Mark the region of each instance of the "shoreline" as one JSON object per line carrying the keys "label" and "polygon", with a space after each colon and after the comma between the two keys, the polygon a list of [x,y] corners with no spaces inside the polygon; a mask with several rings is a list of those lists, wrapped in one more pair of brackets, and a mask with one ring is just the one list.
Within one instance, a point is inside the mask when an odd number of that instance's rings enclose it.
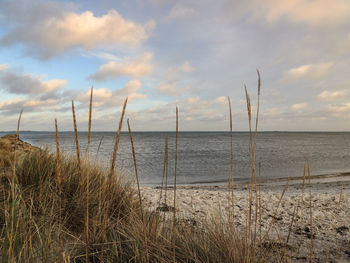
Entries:
{"label": "shoreline", "polygon": [[[317,175],[311,175],[310,179],[312,183],[330,183],[330,184],[338,182],[338,183],[342,182],[347,183],[345,182],[350,182],[350,172],[343,172],[341,173],[336,173]],[[289,185],[293,185],[300,184],[303,180],[304,176],[299,176],[295,177],[282,177],[262,180],[260,183],[262,185],[284,185],[288,182]],[[223,191],[228,190],[228,186],[223,184],[218,184],[212,183],[214,184],[178,184],[176,187],[178,189],[198,189],[217,190],[221,190]],[[234,190],[239,190],[242,188],[246,188],[250,183],[246,181],[239,181],[234,183]],[[146,184],[141,184],[141,187],[148,188],[157,189],[161,189],[161,185],[154,185],[150,186]],[[173,185],[168,185],[167,188],[169,191],[175,187]],[[305,186],[307,183],[309,178],[307,175],[305,178]]]}

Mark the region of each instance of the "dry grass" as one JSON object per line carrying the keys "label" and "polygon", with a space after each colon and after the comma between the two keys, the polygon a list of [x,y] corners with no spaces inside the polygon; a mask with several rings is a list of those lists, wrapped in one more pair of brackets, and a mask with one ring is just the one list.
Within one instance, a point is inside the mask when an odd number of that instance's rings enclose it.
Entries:
{"label": "dry grass", "polygon": [[[246,230],[242,233],[236,230],[232,222],[228,222],[219,217],[214,220],[208,219],[196,225],[190,224],[176,216],[176,188],[178,135],[178,108],[176,108],[176,122],[173,213],[173,218],[164,216],[160,211],[150,212],[144,209],[140,190],[134,143],[129,121],[128,126],[137,184],[137,193],[128,182],[123,181],[123,176],[116,171],[115,166],[120,136],[127,103],[127,98],[124,103],[118,127],[110,169],[106,170],[91,162],[89,155],[91,128],[92,98],[93,88],[90,97],[87,160],[81,160],[74,105],[72,101],[73,124],[75,132],[76,150],[76,158],[68,157],[60,153],[57,121],[55,121],[56,133],[56,155],[44,150],[25,153],[16,158],[16,150],[12,159],[0,158],[2,167],[0,206],[0,245],[2,249],[0,259],[4,262],[186,262],[269,262],[268,251],[262,244],[268,239],[268,232],[262,233],[260,186],[257,181],[255,162],[260,94],[260,75],[258,71],[258,102],[254,137],[252,129],[252,115],[250,97],[246,88],[247,105],[250,136],[249,149],[249,177],[248,212]],[[232,120],[231,103],[228,97],[230,118],[230,154],[231,172],[229,178],[229,191],[231,191],[232,209],[230,213],[234,214]],[[165,190],[164,202],[166,206],[167,199],[166,195],[168,180],[168,138],[166,134],[163,171],[162,190],[159,199],[159,206],[163,200],[162,191]],[[0,140],[0,155],[9,156],[12,149],[8,143]],[[294,210],[290,226],[292,230],[295,215],[299,212]],[[285,256],[277,257],[281,262],[290,259]],[[310,203],[310,222],[312,230],[312,209]],[[287,184],[279,200],[279,205],[288,186]],[[309,259],[312,260],[312,242]],[[269,229],[273,226],[272,220]]]}

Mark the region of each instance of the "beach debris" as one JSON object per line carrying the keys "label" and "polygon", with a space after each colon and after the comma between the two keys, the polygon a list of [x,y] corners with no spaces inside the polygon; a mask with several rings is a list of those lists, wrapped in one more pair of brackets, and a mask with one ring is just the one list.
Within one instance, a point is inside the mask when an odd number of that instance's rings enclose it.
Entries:
{"label": "beach debris", "polygon": [[161,205],[156,208],[156,211],[169,212],[174,212],[175,208],[172,206],[167,205],[166,203],[162,203]]}

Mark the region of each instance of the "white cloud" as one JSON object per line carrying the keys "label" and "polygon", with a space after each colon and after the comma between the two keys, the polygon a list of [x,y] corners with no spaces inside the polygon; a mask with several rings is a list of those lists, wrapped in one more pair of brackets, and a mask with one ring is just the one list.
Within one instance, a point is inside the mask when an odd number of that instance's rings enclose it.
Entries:
{"label": "white cloud", "polygon": [[150,63],[152,59],[152,53],[147,52],[135,59],[125,58],[122,62],[118,63],[113,61],[108,62],[108,63],[103,65],[98,69],[96,73],[90,75],[90,79],[91,78],[98,81],[102,81],[111,78],[116,78],[122,76],[127,76],[137,78],[151,73],[154,67]]}
{"label": "white cloud", "polygon": [[328,105],[328,110],[333,113],[342,113],[350,111],[350,103],[344,103],[346,104],[338,105]]}
{"label": "white cloud", "polygon": [[[132,80],[127,82],[123,88],[113,91],[109,89],[103,88],[98,89],[94,89],[93,94],[93,106],[96,108],[105,109],[107,108],[121,106],[126,97],[128,97],[128,101],[130,102],[134,100],[146,98],[146,95],[139,92],[139,90],[142,86],[141,82],[137,80]],[[78,101],[82,103],[84,107],[89,104],[90,94],[90,90],[87,90],[83,95],[79,97]]]}
{"label": "white cloud", "polygon": [[59,101],[55,99],[39,100],[41,99],[33,98],[16,98],[16,99],[0,102],[0,112],[5,112],[8,114],[6,115],[18,114],[18,113],[22,108],[24,112],[42,112],[44,109],[45,111],[52,110],[58,107]]}
{"label": "white cloud", "polygon": [[195,9],[190,7],[184,6],[184,5],[180,3],[176,3],[171,9],[169,13],[169,17],[172,18],[183,17],[187,16],[191,16],[195,14],[197,14],[196,13]]}
{"label": "white cloud", "polygon": [[8,65],[4,64],[0,64],[0,71],[6,70],[8,67]]}
{"label": "white cloud", "polygon": [[91,11],[87,11],[80,13],[64,10],[62,6],[56,5],[58,10],[50,16],[38,15],[45,10],[41,10],[43,4],[37,4],[32,7],[26,7],[25,19],[19,16],[17,21],[7,17],[12,16],[17,17],[16,14],[21,15],[20,4],[13,3],[10,10],[12,14],[4,13],[7,11],[0,12],[10,31],[0,38],[0,45],[6,46],[18,43],[22,43],[28,47],[28,52],[34,55],[38,55],[42,59],[46,59],[74,48],[79,47],[89,50],[93,49],[99,46],[114,46],[118,44],[136,45],[147,39],[151,30],[155,27],[155,21],[150,21],[143,25],[124,19],[116,10],[112,9],[102,16],[96,16]]}
{"label": "white cloud", "polygon": [[350,1],[346,0],[285,0],[281,1],[269,0],[264,1],[255,1],[251,3],[254,8],[254,17],[262,17],[267,21],[271,23],[275,23],[283,19],[287,20],[294,23],[304,23],[311,26],[330,26],[337,25],[349,22],[350,5]]}
{"label": "white cloud", "polygon": [[189,73],[194,71],[196,69],[188,62],[190,61],[187,61],[179,67],[179,71],[182,72]]}
{"label": "white cloud", "polygon": [[214,103],[220,104],[225,105],[223,104],[228,104],[228,100],[227,97],[223,96],[222,96],[215,98]]}
{"label": "white cloud", "polygon": [[184,99],[176,100],[168,103],[143,110],[135,112],[133,115],[136,123],[140,122],[149,121],[156,123],[160,125],[166,129],[169,129],[168,125],[173,124],[173,120],[170,116],[174,116],[174,110],[177,105],[179,109],[180,123],[184,120],[193,123],[221,122],[223,119],[228,118],[227,113],[225,116],[226,111],[223,110],[223,102],[227,97],[220,97],[209,100],[204,100],[197,96],[195,97],[191,97]]}
{"label": "white cloud", "polygon": [[160,83],[159,87],[157,90],[160,94],[170,96],[178,96],[182,95],[190,90],[190,88],[191,87],[187,86],[183,88],[178,88],[175,83],[167,84],[169,83]]}
{"label": "white cloud", "polygon": [[304,65],[294,68],[291,69],[286,72],[285,71],[284,78],[285,80],[289,80],[310,79],[317,79],[326,77],[328,75],[331,68],[334,64],[334,62],[328,62],[326,63],[310,64]]}
{"label": "white cloud", "polygon": [[304,102],[305,103],[301,103],[293,104],[291,107],[292,110],[300,110],[305,108],[309,105],[308,104]]}
{"label": "white cloud", "polygon": [[44,81],[41,77],[31,74],[23,74],[12,72],[4,69],[0,71],[0,82],[2,85],[1,89],[13,94],[31,94],[50,93],[55,92],[62,88],[66,84],[66,80],[59,79],[55,79]]}
{"label": "white cloud", "polygon": [[348,95],[348,92],[344,90],[335,91],[333,92],[325,90],[317,96],[318,99],[322,101],[327,101],[334,100],[339,98],[343,98]]}

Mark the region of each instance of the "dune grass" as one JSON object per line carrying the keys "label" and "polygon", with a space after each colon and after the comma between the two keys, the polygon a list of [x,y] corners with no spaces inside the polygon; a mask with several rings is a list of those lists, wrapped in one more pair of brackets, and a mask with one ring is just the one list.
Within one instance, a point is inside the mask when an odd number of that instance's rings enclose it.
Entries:
{"label": "dune grass", "polygon": [[[257,238],[258,217],[261,226],[261,208],[258,199],[257,182],[255,174],[255,159],[259,106],[257,111],[255,132],[254,137],[251,126],[252,115],[249,95],[246,89],[250,135],[249,154],[250,169],[248,201],[249,211],[246,231],[238,232],[233,223],[218,219],[208,219],[195,225],[176,216],[176,180],[178,129],[178,108],[176,108],[176,151],[175,156],[173,216],[166,217],[158,211],[149,212],[142,207],[142,199],[138,185],[137,191],[115,168],[118,146],[127,100],[125,100],[117,132],[110,170],[92,163],[87,152],[87,159],[81,158],[79,150],[79,141],[76,125],[76,119],[73,101],[72,106],[77,158],[66,156],[59,148],[57,120],[55,121],[56,133],[56,154],[43,150],[21,152],[12,148],[8,141],[0,139],[0,163],[1,167],[0,202],[0,242],[1,252],[0,261],[5,262],[269,262],[261,240],[261,227],[259,237],[260,241],[258,245]],[[229,219],[234,216],[232,121],[231,103],[229,98],[231,148],[230,157],[231,170],[228,187],[232,206]],[[167,185],[168,165],[168,142],[166,136],[162,187]],[[136,159],[129,120],[128,127],[137,183],[138,183]],[[89,136],[88,149],[90,142],[92,101],[93,89],[91,89],[89,116]],[[258,102],[260,97],[260,76],[258,72]],[[163,198],[160,194],[159,204]],[[165,203],[167,187],[165,189]]]}
{"label": "dune grass", "polygon": [[[233,232],[231,227],[219,222],[204,222],[201,227],[191,226],[183,220],[165,221],[157,214],[148,212],[142,209],[137,193],[131,185],[123,181],[121,176],[113,177],[112,182],[108,180],[108,171],[98,167],[82,163],[80,173],[77,161],[62,154],[59,163],[62,179],[60,192],[57,177],[57,159],[55,155],[46,151],[36,151],[27,153],[17,160],[16,167],[16,175],[19,182],[13,182],[11,173],[3,173],[1,180],[1,215],[0,222],[1,232],[0,245],[2,249],[0,259],[4,262],[86,262],[86,243],[85,218],[86,208],[82,205],[86,196],[86,188],[80,180],[89,174],[89,207],[88,262],[101,262],[102,245],[104,250],[103,262],[169,262],[174,261],[174,254],[176,262],[242,262],[247,258],[252,258],[246,253],[252,253],[244,239]],[[106,232],[104,237],[102,221],[107,207],[109,211],[106,220]],[[15,195],[11,196],[11,189],[15,190]]]}

